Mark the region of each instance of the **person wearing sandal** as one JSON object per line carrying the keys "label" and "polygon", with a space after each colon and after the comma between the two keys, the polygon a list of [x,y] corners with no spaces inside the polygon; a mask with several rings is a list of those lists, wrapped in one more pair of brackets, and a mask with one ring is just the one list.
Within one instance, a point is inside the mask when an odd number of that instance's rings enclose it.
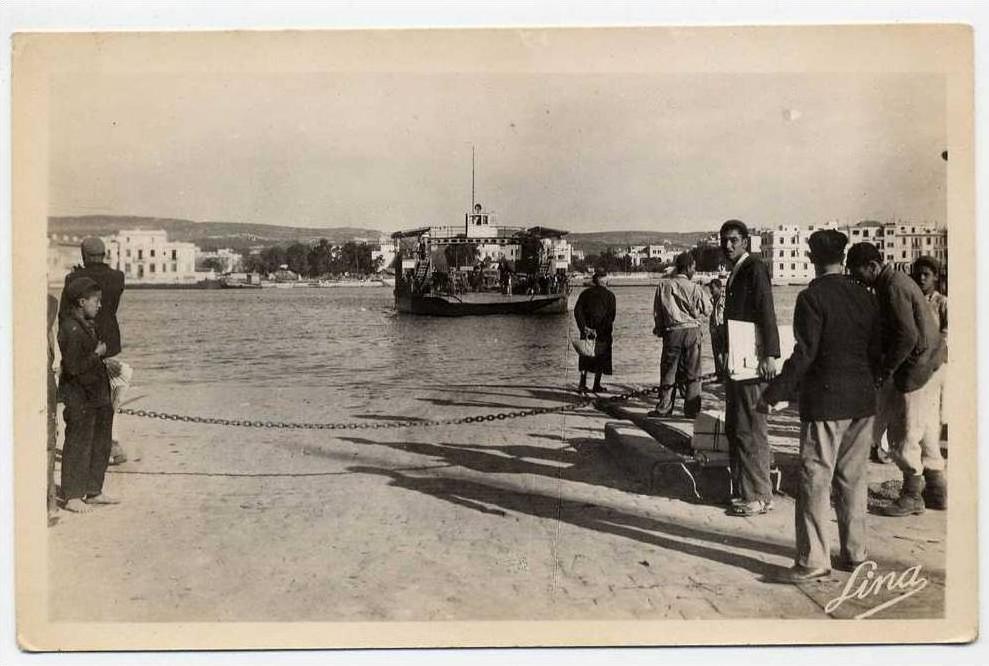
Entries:
{"label": "person wearing sandal", "polygon": [[726,383],[726,409],[725,429],[729,445],[730,467],[734,487],[740,495],[732,500],[728,508],[729,515],[747,517],[766,513],[772,509],[771,454],[768,439],[768,425],[766,415],[756,411],[756,405],[767,384],[777,373],[776,362],[780,355],[779,340],[769,270],[763,261],[749,252],[749,233],[746,225],[738,220],[727,220],[720,229],[721,248],[731,269],[725,292],[725,320],[753,322],[762,340],[764,355],[758,365],[758,379],[737,381],[730,378]]}
{"label": "person wearing sandal", "polygon": [[874,296],[864,287],[842,273],[847,236],[835,230],[817,230],[809,237],[809,256],[817,276],[797,297],[794,314],[795,348],[779,374],[764,391],[756,410],[767,414],[773,406],[798,392],[801,424],[799,489],[795,511],[796,554],[794,567],[773,578],[774,582],[799,583],[830,575],[831,561],[828,534],[830,525],[832,485],[835,489],[841,562],[844,568],[866,560],[867,471],[876,403],[875,383],[881,360],[881,331],[878,305]]}

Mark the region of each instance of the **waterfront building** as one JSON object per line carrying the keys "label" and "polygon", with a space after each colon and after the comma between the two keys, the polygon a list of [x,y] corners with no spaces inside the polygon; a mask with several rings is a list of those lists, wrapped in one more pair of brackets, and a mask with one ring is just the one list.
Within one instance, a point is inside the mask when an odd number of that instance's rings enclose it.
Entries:
{"label": "waterfront building", "polygon": [[383,238],[377,240],[377,244],[372,248],[371,253],[372,261],[380,259],[379,270],[383,270],[391,268],[394,262],[396,254],[394,244],[390,238]]}
{"label": "waterfront building", "polygon": [[123,272],[128,283],[163,284],[179,284],[196,282],[213,275],[213,271],[203,272],[196,272],[197,247],[193,243],[169,241],[165,230],[130,229],[120,231],[115,235],[104,239],[107,249],[107,264]]}
{"label": "waterfront building", "polygon": [[885,262],[893,264],[896,269],[906,271],[919,256],[932,256],[945,266],[947,261],[947,229],[929,224],[910,224],[867,220],[851,225],[834,221],[810,225],[780,225],[766,232],[766,242],[762,248],[761,254],[769,267],[772,280],[776,284],[807,284],[814,278],[814,269],[807,255],[807,239],[816,229],[834,229],[846,234],[850,245],[861,242],[870,242],[879,249]]}
{"label": "waterfront building", "polygon": [[72,271],[75,266],[82,264],[80,245],[83,237],[64,234],[48,234],[47,268],[48,284],[54,286],[62,286],[65,276]]}
{"label": "waterfront building", "polygon": [[572,263],[574,250],[570,243],[564,237],[547,237],[541,239],[544,255],[551,263],[550,269],[554,272],[560,270],[567,271]]}
{"label": "waterfront building", "polygon": [[672,263],[677,255],[685,250],[668,242],[659,244],[628,246],[620,249],[616,252],[616,256],[620,258],[628,257],[632,267],[639,267],[646,259],[656,259],[664,263]]}

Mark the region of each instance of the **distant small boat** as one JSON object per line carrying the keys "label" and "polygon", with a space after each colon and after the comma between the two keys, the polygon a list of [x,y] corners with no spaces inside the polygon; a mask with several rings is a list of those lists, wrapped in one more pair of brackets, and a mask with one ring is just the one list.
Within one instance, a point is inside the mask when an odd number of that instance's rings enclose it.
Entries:
{"label": "distant small boat", "polygon": [[380,279],[373,278],[364,280],[359,279],[321,280],[315,283],[314,286],[322,288],[336,288],[347,287],[354,288],[381,287],[386,286],[385,282]]}

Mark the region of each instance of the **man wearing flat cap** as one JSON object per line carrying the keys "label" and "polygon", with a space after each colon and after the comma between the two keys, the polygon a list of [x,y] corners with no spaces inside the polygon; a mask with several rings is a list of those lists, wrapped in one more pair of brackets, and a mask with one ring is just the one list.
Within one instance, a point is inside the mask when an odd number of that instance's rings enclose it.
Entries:
{"label": "man wearing flat cap", "polygon": [[809,237],[810,255],[817,276],[797,297],[794,314],[795,350],[760,399],[757,409],[764,412],[798,391],[801,424],[799,492],[795,512],[796,550],[795,565],[778,576],[779,582],[798,583],[828,575],[832,566],[828,541],[831,507],[831,488],[835,485],[840,544],[839,569],[852,570],[866,559],[867,472],[876,402],[875,380],[879,373],[881,334],[878,304],[865,287],[844,275],[842,265],[847,238],[841,231],[817,230]]}
{"label": "man wearing flat cap", "polygon": [[[95,328],[97,336],[107,346],[105,362],[110,378],[113,408],[118,409],[131,380],[132,370],[130,366],[118,358],[121,348],[121,335],[116,315],[124,287],[124,273],[114,269],[105,263],[106,251],[103,241],[95,237],[86,237],[81,244],[83,266],[74,268],[65,278],[66,288],[72,282],[83,277],[93,280],[101,288],[101,307],[95,318]],[[118,464],[127,461],[126,455],[114,433],[111,464]],[[64,291],[59,313],[65,310]]]}

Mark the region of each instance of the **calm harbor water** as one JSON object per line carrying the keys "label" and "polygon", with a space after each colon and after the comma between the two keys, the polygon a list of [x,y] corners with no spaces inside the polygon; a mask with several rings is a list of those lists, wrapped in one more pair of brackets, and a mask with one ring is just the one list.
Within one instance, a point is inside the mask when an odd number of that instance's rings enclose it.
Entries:
{"label": "calm harbor water", "polygon": [[[413,388],[418,385],[460,384],[530,386],[563,386],[576,380],[576,357],[568,342],[568,331],[576,333],[572,314],[531,317],[496,316],[452,318],[433,318],[395,314],[391,289],[359,288],[309,289],[282,290],[127,290],[118,314],[124,340],[123,357],[135,367],[137,383],[146,388],[221,385],[275,388],[289,386],[333,393],[358,387]],[[651,334],[652,287],[616,287],[617,308],[614,382],[655,382],[661,342]],[[789,324],[798,287],[775,289],[779,322]],[[705,371],[713,369],[709,345],[705,339]],[[577,288],[571,298],[571,306],[581,289]]]}

